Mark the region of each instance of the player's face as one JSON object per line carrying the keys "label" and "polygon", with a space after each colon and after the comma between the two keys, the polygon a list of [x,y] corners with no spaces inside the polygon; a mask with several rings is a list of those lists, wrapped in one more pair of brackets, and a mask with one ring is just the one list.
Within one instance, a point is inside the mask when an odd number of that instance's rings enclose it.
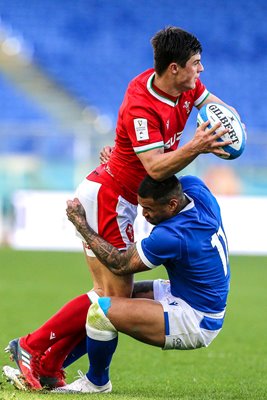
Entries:
{"label": "player's face", "polygon": [[138,201],[142,208],[142,213],[146,220],[153,225],[156,225],[165,220],[173,216],[173,210],[170,204],[161,204],[157,202],[151,198],[147,198],[145,199],[138,196]]}
{"label": "player's face", "polygon": [[200,74],[204,69],[203,65],[201,63],[201,55],[199,54],[195,54],[188,60],[184,68],[180,67],[177,76],[177,83],[180,89],[180,90],[185,91],[190,90],[195,88],[197,79],[199,78]]}

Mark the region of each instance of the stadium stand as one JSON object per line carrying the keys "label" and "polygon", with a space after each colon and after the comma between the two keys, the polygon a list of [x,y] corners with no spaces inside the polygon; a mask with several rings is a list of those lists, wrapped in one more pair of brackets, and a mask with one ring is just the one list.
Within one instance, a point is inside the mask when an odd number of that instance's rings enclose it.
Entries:
{"label": "stadium stand", "polygon": [[[254,191],[261,193],[265,178],[262,170],[266,167],[267,155],[267,115],[265,108],[267,94],[266,89],[267,53],[262,49],[266,48],[267,26],[264,19],[267,14],[267,4],[264,0],[252,1],[241,0],[234,2],[230,0],[219,1],[201,0],[196,3],[180,2],[176,4],[169,0],[123,1],[101,2],[97,0],[64,0],[64,4],[51,0],[13,0],[9,2],[0,0],[0,31],[5,32],[6,39],[16,39],[28,60],[38,67],[49,83],[62,90],[79,105],[81,112],[91,107],[105,122],[110,122],[109,128],[104,128],[105,135],[96,129],[87,144],[95,156],[104,143],[112,142],[113,132],[118,110],[128,81],[143,70],[152,66],[152,51],[149,40],[156,31],[167,25],[177,25],[195,33],[203,44],[203,62],[206,70],[202,79],[210,90],[238,108],[249,131],[248,145],[244,154],[235,165],[241,178],[249,176],[252,169],[259,168],[261,179]],[[19,90],[14,82],[3,73],[0,62],[0,83],[1,99],[0,132],[1,138],[0,153],[4,154],[8,152],[33,154],[42,157],[46,166],[53,160],[64,163],[68,158],[72,164],[78,155],[83,162],[87,158],[80,148],[75,150],[75,129],[67,129],[58,123],[58,118],[31,97],[31,93]],[[56,175],[42,172],[44,188],[56,185]],[[205,165],[198,166],[198,172],[216,163],[220,164],[225,162],[209,155],[205,160]],[[60,172],[61,188],[72,189],[76,182],[67,178],[63,186]],[[188,132],[195,127],[195,115],[191,116],[188,126]],[[252,188],[251,182],[245,182],[244,188]],[[91,159],[86,165],[86,170],[93,164]],[[91,113],[88,118],[93,122]],[[34,132],[33,126],[38,126]]]}

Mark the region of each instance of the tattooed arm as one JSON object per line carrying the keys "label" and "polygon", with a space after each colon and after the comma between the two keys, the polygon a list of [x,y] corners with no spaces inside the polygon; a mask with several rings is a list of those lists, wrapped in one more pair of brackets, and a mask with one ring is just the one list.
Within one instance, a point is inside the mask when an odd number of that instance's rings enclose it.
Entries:
{"label": "tattooed arm", "polygon": [[141,261],[135,245],[130,246],[124,253],[120,251],[101,237],[89,226],[87,222],[84,208],[77,198],[73,200],[67,200],[67,207],[66,211],[68,219],[73,223],[77,230],[83,237],[86,242],[99,260],[112,272],[117,275],[125,275],[143,271],[150,269]]}

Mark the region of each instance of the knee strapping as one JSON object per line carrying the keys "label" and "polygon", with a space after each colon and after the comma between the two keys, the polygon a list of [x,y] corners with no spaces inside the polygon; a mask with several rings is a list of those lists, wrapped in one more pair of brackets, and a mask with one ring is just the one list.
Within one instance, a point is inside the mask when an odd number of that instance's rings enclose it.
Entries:
{"label": "knee strapping", "polygon": [[[114,339],[117,335],[117,330],[106,316],[102,308],[98,302],[92,304],[89,308],[87,316],[86,327],[87,334],[90,338],[98,340],[102,340],[104,341]],[[110,306],[110,298],[103,298],[109,300],[105,300],[102,304],[107,311]],[[101,299],[99,297],[98,301]]]}
{"label": "knee strapping", "polygon": [[110,297],[99,297],[98,299],[98,303],[105,315],[106,317],[108,312],[108,311],[111,305],[111,301]]}
{"label": "knee strapping", "polygon": [[93,289],[91,290],[88,292],[87,291],[87,295],[91,303],[97,302],[99,298],[99,296]]}

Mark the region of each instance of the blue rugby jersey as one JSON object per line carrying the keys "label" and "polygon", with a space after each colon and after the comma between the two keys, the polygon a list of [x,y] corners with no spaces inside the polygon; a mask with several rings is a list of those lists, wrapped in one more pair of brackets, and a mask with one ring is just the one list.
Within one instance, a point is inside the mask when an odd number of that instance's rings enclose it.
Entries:
{"label": "blue rugby jersey", "polygon": [[192,176],[184,176],[180,178],[184,193],[188,196],[190,203],[175,216],[155,226],[148,237],[137,243],[137,249],[142,260],[150,269],[163,264],[167,271],[170,281],[172,295],[182,298],[195,309],[209,313],[217,313],[224,310],[229,290],[230,273],[227,244],[227,240],[223,228],[219,206],[215,198],[204,183],[199,178]]}

